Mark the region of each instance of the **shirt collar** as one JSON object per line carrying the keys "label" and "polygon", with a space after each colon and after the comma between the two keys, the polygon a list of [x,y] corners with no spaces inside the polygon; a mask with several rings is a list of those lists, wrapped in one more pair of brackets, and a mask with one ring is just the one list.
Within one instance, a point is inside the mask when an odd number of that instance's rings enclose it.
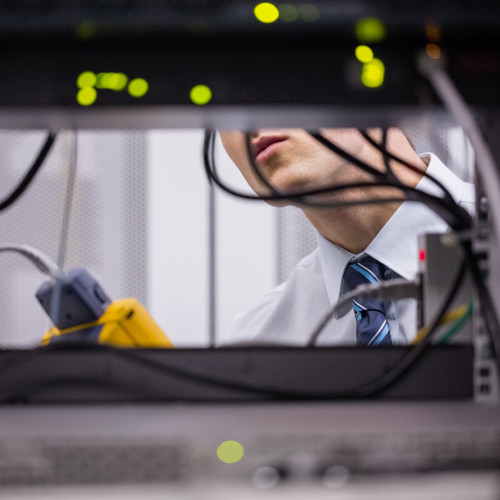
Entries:
{"label": "shirt collar", "polygon": [[[367,254],[381,262],[401,276],[407,279],[413,279],[418,271],[418,246],[417,235],[424,233],[444,233],[448,228],[447,224],[436,214],[430,209],[421,203],[409,202],[403,202],[393,215],[367,247],[363,253]],[[356,255],[332,243],[321,235],[317,233],[324,278],[328,296],[331,305],[338,301],[343,271],[347,265]],[[428,163],[427,173],[443,183],[457,203],[461,198],[464,188],[464,182],[454,174],[432,153],[426,153],[421,155]],[[440,189],[426,177],[422,177],[417,185],[417,189],[436,195],[442,194]]]}

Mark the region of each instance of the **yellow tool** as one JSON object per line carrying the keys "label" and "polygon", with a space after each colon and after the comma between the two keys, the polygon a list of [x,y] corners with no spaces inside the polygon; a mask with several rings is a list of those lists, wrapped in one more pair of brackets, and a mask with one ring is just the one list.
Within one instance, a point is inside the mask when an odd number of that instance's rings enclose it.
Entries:
{"label": "yellow tool", "polygon": [[45,333],[41,345],[46,345],[52,342],[65,341],[88,341],[98,343],[110,344],[118,347],[157,348],[174,348],[173,344],[160,328],[141,303],[132,297],[111,302],[100,318],[96,321],[61,330],[54,326]]}
{"label": "yellow tool", "polygon": [[89,272],[82,268],[77,268],[43,283],[36,292],[36,297],[55,325],[47,331],[42,340],[42,346],[50,343],[75,342],[105,343],[120,347],[173,348],[173,344],[156,323],[138,299],[130,298],[112,301]]}

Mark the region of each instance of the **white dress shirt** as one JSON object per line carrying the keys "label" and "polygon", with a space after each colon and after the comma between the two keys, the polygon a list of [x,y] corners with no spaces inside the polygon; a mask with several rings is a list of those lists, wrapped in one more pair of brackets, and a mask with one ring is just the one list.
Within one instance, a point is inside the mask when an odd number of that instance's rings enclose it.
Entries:
{"label": "white dress shirt", "polygon": [[[339,299],[344,269],[350,261],[367,254],[384,264],[398,277],[413,279],[418,271],[418,235],[424,233],[442,233],[447,231],[448,225],[430,209],[420,203],[404,202],[371,242],[362,254],[355,255],[330,242],[318,233],[318,247],[297,264],[287,281],[268,292],[259,303],[245,313],[236,316],[221,345],[287,345],[306,346],[316,326],[326,313]],[[413,298],[385,302],[391,337],[393,345],[406,345],[415,337],[417,328],[416,315],[417,304]],[[425,153],[422,157],[428,164],[427,172],[445,185],[456,202],[473,214],[475,201],[474,186],[463,181],[453,173],[433,153]],[[331,320],[317,339],[316,345],[352,345],[356,343],[355,314],[350,312],[340,318]],[[441,190],[431,181],[423,176],[416,188],[440,196]]]}

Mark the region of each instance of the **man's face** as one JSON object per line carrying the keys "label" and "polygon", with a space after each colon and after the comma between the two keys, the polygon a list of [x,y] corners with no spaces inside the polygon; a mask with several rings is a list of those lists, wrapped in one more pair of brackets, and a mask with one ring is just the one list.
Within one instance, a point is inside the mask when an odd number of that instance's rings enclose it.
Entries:
{"label": "man's face", "polygon": [[[282,194],[293,194],[301,191],[317,189],[334,185],[369,180],[370,176],[351,164],[340,158],[302,129],[261,129],[251,135],[251,153],[259,169],[271,185]],[[251,165],[248,157],[244,133],[236,131],[220,132],[223,145],[229,155],[253,190],[260,195],[270,194],[270,191],[258,177]],[[357,129],[324,129],[321,134],[354,156],[363,158],[366,154],[366,143]],[[367,162],[373,158],[365,158]]]}

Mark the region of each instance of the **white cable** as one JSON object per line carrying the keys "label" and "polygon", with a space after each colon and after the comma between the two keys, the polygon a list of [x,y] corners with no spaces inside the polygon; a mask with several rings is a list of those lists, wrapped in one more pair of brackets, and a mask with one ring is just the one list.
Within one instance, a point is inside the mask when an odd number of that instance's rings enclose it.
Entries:
{"label": "white cable", "polygon": [[481,173],[483,182],[483,187],[487,196],[490,207],[490,214],[495,239],[500,240],[500,175],[490,150],[483,137],[480,129],[469,107],[463,99],[453,82],[443,68],[443,64],[437,60],[433,60],[424,53],[419,55],[418,62],[418,67],[420,71],[430,82],[440,98],[457,122],[464,130],[470,141],[476,156],[476,162]]}
{"label": "white cable", "polygon": [[42,273],[46,274],[53,279],[56,280],[62,276],[63,272],[53,260],[41,251],[28,245],[20,244],[2,244],[0,247],[0,252],[5,252],[5,251],[18,253],[29,259]]}
{"label": "white cable", "polygon": [[311,347],[315,345],[317,339],[324,329],[327,323],[333,318],[337,318],[341,317],[352,310],[352,300],[361,298],[366,299],[373,299],[380,300],[409,298],[420,299],[420,280],[418,277],[411,281],[402,278],[389,280],[374,284],[359,285],[356,289],[343,295],[340,299],[326,314],[310,336],[308,344]]}

